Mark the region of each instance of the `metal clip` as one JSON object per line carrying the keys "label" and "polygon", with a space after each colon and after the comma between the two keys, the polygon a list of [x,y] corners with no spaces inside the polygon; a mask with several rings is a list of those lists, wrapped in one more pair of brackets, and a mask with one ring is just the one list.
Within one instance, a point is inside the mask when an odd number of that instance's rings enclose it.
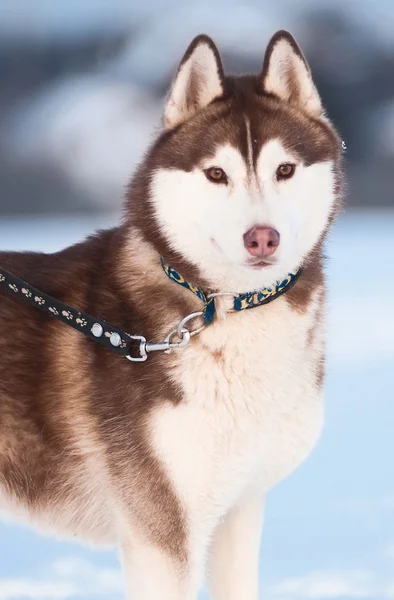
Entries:
{"label": "metal clip", "polygon": [[146,352],[148,353],[158,351],[164,351],[164,352],[170,348],[170,346],[169,342],[165,340],[165,341],[157,343],[153,343],[147,342],[146,347]]}
{"label": "metal clip", "polygon": [[[189,344],[191,337],[189,330],[185,328],[182,328],[180,336],[176,327],[165,339],[165,342],[167,342],[169,346],[164,352],[169,355],[173,349],[184,348]],[[176,342],[171,341],[176,334],[180,341]]]}
{"label": "metal clip", "polygon": [[148,357],[147,352],[147,345],[146,338],[142,336],[136,335],[130,335],[129,337],[133,339],[138,340],[140,341],[139,348],[140,356],[138,357],[133,357],[129,355],[126,355],[126,357],[129,361],[134,362],[142,362],[146,361]]}
{"label": "metal clip", "polygon": [[[147,342],[145,337],[136,335],[130,335],[130,338],[135,339],[140,341],[139,349],[140,357],[133,357],[127,354],[126,358],[132,362],[142,362],[147,360],[149,353],[159,351],[169,354],[174,349],[178,349],[186,347],[189,344],[191,337],[201,332],[206,327],[205,323],[197,329],[190,331],[185,325],[190,321],[194,319],[204,317],[202,310],[188,315],[187,315],[178,325],[175,329],[171,331],[164,341],[156,343]],[[173,337],[177,337],[179,341],[173,341]]]}

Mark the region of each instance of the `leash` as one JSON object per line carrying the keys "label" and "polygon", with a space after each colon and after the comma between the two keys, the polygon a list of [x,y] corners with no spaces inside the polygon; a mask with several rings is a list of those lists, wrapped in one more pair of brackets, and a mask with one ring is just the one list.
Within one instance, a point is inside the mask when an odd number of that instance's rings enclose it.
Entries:
{"label": "leash", "polygon": [[[36,308],[78,331],[88,338],[121,355],[133,362],[145,362],[151,352],[159,351],[170,353],[173,349],[186,347],[193,336],[198,334],[213,322],[216,311],[215,298],[219,296],[229,295],[233,296],[234,303],[230,312],[243,310],[269,303],[292,287],[302,272],[301,268],[287,275],[285,279],[271,287],[255,292],[239,295],[224,293],[216,293],[206,294],[199,288],[186,281],[176,270],[161,259],[162,269],[171,280],[194,293],[204,304],[203,309],[188,315],[180,321],[176,328],[171,331],[164,341],[157,343],[148,342],[144,336],[129,334],[99,318],[90,315],[64,303],[39,290],[10,272],[0,268],[0,290],[27,304]],[[186,326],[192,321],[198,319],[204,323],[194,330]]]}

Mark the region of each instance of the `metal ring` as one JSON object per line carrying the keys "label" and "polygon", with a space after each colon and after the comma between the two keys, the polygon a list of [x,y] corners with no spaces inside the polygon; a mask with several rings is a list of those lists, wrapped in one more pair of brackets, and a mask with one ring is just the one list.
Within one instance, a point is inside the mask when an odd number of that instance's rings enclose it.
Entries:
{"label": "metal ring", "polygon": [[217,292],[215,293],[211,293],[207,295],[207,298],[210,299],[217,297],[224,296],[228,296],[237,297],[241,294],[229,292]]}
{"label": "metal ring", "polygon": [[196,318],[202,318],[204,317],[204,313],[202,311],[198,311],[190,314],[185,317],[185,318],[181,320],[176,329],[176,331],[178,335],[178,337],[182,338],[182,331],[186,329],[191,337],[201,332],[206,326],[205,322],[201,327],[197,329],[192,331],[188,330],[185,326],[188,322]]}
{"label": "metal ring", "polygon": [[[179,348],[183,348],[189,344],[191,336],[190,332],[186,328],[182,328],[181,335],[179,335],[177,329],[175,329],[165,338],[165,342],[167,342],[169,346],[168,350],[163,351],[168,354],[175,348],[175,349]],[[180,340],[179,342],[172,342],[171,340],[176,334]]]}

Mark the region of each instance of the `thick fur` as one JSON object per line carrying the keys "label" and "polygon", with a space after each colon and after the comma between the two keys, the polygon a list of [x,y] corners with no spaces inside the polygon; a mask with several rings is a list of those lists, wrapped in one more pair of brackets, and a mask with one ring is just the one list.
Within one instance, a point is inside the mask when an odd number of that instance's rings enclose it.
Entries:
{"label": "thick fur", "polygon": [[[269,44],[261,76],[225,77],[217,49],[206,35],[194,40],[180,65],[165,108],[164,128],[131,181],[122,224],[56,254],[0,253],[0,265],[57,298],[151,341],[161,341],[184,316],[201,308],[200,299],[166,278],[159,263],[162,256],[192,282],[208,290],[237,293],[259,289],[276,281],[301,264],[305,269],[293,288],[269,305],[237,313],[227,312],[229,296],[218,297],[218,319],[185,348],[168,354],[153,353],[145,364],[130,363],[45,315],[8,297],[0,296],[0,508],[55,533],[103,544],[119,545],[130,600],[195,600],[204,575],[208,576],[213,600],[258,600],[258,555],[265,491],[288,474],[308,455],[320,433],[323,417],[324,332],[325,288],[321,256],[324,238],[341,202],[341,141],[326,118],[301,51],[288,33],[279,31]],[[254,225],[269,225],[279,231],[282,240],[270,266],[254,268],[243,244],[243,234]],[[227,184],[214,184],[203,173],[213,165],[227,172]],[[275,171],[283,162],[297,165],[292,179],[278,182]]]}

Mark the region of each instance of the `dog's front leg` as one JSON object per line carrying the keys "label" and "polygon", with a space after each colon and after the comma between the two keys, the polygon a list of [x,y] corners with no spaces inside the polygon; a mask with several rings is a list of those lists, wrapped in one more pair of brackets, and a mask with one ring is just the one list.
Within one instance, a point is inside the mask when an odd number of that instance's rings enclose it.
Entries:
{"label": "dog's front leg", "polygon": [[263,518],[264,504],[263,496],[259,494],[253,494],[241,504],[233,509],[218,527],[214,536],[211,551],[211,562],[209,576],[209,581],[211,600],[258,600],[259,577],[258,572],[260,542]]}
{"label": "dog's front leg", "polygon": [[198,590],[201,583],[202,568],[197,568],[191,564],[188,555],[181,558],[172,555],[169,551],[142,538],[134,532],[129,535],[124,535],[121,547],[121,554],[128,600],[197,600]]}

